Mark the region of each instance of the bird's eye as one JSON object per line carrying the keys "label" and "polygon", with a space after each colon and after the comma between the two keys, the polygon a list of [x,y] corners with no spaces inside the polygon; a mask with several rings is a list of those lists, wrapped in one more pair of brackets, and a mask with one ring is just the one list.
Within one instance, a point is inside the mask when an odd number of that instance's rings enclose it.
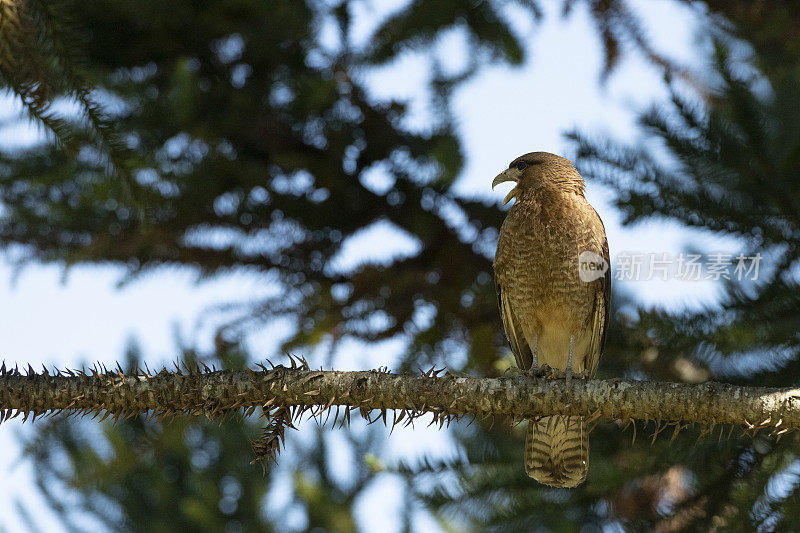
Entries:
{"label": "bird's eye", "polygon": [[525,161],[519,161],[521,162],[517,162],[515,166],[517,170],[521,171],[527,168],[530,165]]}

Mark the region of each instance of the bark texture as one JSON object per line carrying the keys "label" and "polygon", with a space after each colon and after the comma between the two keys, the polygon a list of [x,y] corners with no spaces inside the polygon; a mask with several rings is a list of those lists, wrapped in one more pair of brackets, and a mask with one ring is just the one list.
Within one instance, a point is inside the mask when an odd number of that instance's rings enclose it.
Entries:
{"label": "bark texture", "polygon": [[[96,368],[87,371],[35,372],[31,367],[25,373],[0,367],[0,421],[21,415],[26,418],[61,412],[119,417],[148,413],[157,417],[172,415],[205,415],[213,419],[241,409],[248,414],[263,406],[268,412],[287,407],[296,411],[310,409],[314,414],[331,407],[345,407],[343,419],[355,408],[368,418],[374,409],[386,421],[395,423],[428,413],[440,424],[461,416],[508,415],[529,418],[545,415],[584,415],[592,418],[637,419],[712,424],[725,423],[741,424],[749,428],[767,427],[781,433],[800,427],[800,389],[750,388],[718,383],[689,384],[622,380],[586,380],[574,378],[568,382],[561,378],[525,374],[496,378],[460,377],[431,370],[423,375],[400,375],[377,370],[349,372],[308,370],[305,365],[294,368],[277,367],[240,371],[222,371],[194,368],[171,372],[125,374]],[[387,410],[395,410],[390,420],[386,420]]]}

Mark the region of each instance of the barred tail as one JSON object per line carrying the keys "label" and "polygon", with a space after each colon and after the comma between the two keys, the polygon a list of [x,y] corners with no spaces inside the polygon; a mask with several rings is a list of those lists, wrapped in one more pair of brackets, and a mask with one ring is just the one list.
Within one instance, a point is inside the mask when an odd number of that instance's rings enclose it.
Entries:
{"label": "barred tail", "polygon": [[581,416],[547,416],[539,419],[530,421],[525,446],[525,465],[527,474],[541,483],[557,487],[574,487],[582,483],[587,476],[589,447],[585,418]]}

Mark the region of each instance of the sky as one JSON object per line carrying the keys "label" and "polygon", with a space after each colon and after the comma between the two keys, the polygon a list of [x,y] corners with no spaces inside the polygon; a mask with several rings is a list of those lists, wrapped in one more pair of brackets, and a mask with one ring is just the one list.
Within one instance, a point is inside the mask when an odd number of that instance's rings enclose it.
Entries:
{"label": "sky", "polygon": [[[549,151],[569,156],[563,133],[574,128],[593,133],[609,132],[622,141],[636,139],[635,112],[666,96],[659,72],[631,53],[604,85],[598,84],[602,62],[595,29],[581,4],[568,19],[552,11],[538,27],[509,11],[515,30],[526,39],[529,57],[523,69],[490,64],[456,93],[453,106],[467,159],[455,189],[459,195],[487,197],[500,202],[508,189],[490,190],[491,179],[517,156],[530,151]],[[262,279],[246,274],[226,274],[198,284],[194,272],[175,269],[156,270],[121,288],[122,271],[108,267],[76,267],[66,272],[58,266],[29,265],[17,273],[7,258],[0,257],[0,358],[9,363],[70,367],[97,361],[113,366],[134,338],[151,367],[174,358],[177,336],[206,349],[220,317],[212,311],[217,304],[250,299],[268,291]],[[690,244],[702,248],[733,250],[735,243],[661,223],[649,223],[632,228],[621,227],[619,215],[608,202],[610,192],[589,181],[586,194],[605,222],[612,254],[629,251],[677,253]],[[701,67],[703,45],[695,40],[696,18],[691,8],[668,0],[636,4],[655,47],[689,66]],[[0,527],[10,531],[25,530],[13,505],[17,497],[32,509],[45,508],[32,485],[31,466],[20,458],[17,433],[29,429],[16,420],[0,426]],[[410,56],[367,76],[374,98],[410,97],[415,120],[424,123],[427,110],[419,92],[424,83],[425,58]],[[714,283],[642,281],[623,284],[642,303],[669,308],[700,305],[714,301]],[[390,256],[414,245],[385,224],[376,224],[352,239],[337,260],[346,266]],[[414,430],[396,430],[388,440],[384,461],[457,453],[446,435],[420,425]],[[399,484],[383,476],[356,505],[360,524],[366,530],[397,531],[400,525],[372,511],[399,502]],[[344,370],[392,366],[403,350],[402,342],[390,341],[374,347],[345,342],[336,359],[336,368]],[[253,353],[273,358],[287,324],[278,323],[251,334],[247,342]],[[377,19],[403,4],[393,1],[365,4],[356,30],[366,36]],[[20,125],[0,129],[0,143],[6,147],[27,143],[36,137],[35,127]],[[440,54],[455,70],[464,59],[456,33],[441,41]],[[44,530],[59,531],[57,520],[44,511],[35,514]],[[19,112],[10,98],[1,98],[0,119]],[[437,530],[431,518],[422,513],[414,519],[421,530]],[[371,250],[360,256],[358,250]]]}

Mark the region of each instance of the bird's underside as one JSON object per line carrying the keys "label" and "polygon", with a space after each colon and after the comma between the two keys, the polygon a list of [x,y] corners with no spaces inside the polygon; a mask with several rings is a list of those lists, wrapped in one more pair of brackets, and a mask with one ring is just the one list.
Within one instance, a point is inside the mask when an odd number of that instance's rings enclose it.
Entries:
{"label": "bird's underside", "polygon": [[[516,202],[502,225],[494,266],[499,305],[506,335],[518,365],[523,369],[544,365],[573,374],[594,375],[601,352],[607,319],[610,279],[608,247],[602,222],[583,196],[583,181],[568,161],[551,154],[533,153],[518,159],[542,160],[526,173],[529,166],[514,172],[514,164],[494,181],[517,181]],[[574,487],[584,481],[588,468],[588,438],[584,418],[576,416],[548,416],[530,421],[525,450],[526,473],[544,484],[562,487]],[[579,272],[579,258],[583,252],[589,252],[606,263],[606,271],[596,279],[583,279]]]}

